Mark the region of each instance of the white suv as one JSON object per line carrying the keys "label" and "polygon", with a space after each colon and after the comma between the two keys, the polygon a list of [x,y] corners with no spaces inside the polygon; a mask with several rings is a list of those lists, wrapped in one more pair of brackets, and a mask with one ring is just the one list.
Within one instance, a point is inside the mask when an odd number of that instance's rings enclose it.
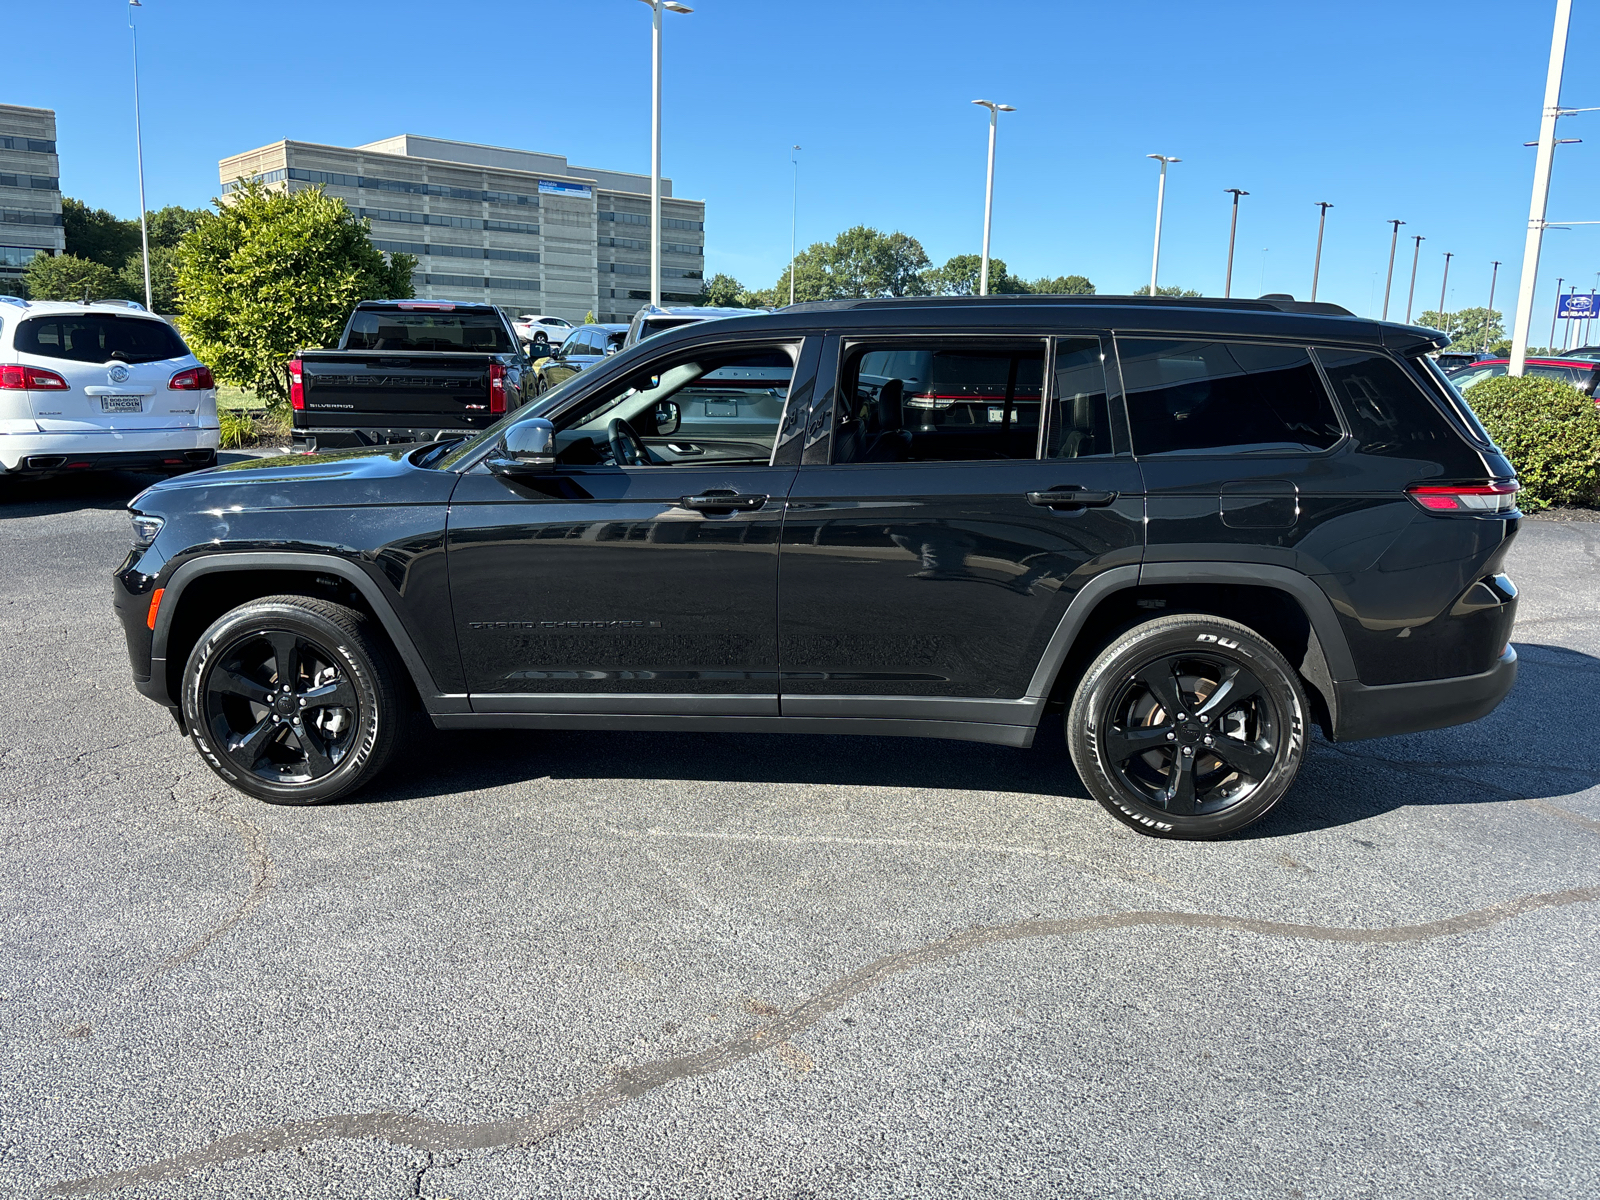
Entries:
{"label": "white suv", "polygon": [[0,469],[7,473],[45,474],[71,470],[130,469],[172,472],[215,465],[219,441],[215,384],[210,370],[191,354],[175,328],[133,302],[111,301],[93,303],[31,302],[0,296]]}
{"label": "white suv", "polygon": [[513,327],[519,339],[530,347],[538,357],[560,345],[576,326],[560,317],[535,314],[523,314],[513,321]]}

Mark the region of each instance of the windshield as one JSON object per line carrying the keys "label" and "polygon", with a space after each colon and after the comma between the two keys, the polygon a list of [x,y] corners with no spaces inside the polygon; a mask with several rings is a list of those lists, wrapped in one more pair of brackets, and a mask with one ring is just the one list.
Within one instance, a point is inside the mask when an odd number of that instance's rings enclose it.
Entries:
{"label": "windshield", "polygon": [[482,312],[438,311],[358,310],[351,318],[345,349],[358,351],[509,353],[514,350],[511,339],[498,315]]}
{"label": "windshield", "polygon": [[15,348],[22,353],[83,362],[102,363],[114,360],[129,363],[146,363],[185,357],[189,352],[176,331],[160,318],[143,318],[91,313],[34,318],[20,322],[15,337]]}

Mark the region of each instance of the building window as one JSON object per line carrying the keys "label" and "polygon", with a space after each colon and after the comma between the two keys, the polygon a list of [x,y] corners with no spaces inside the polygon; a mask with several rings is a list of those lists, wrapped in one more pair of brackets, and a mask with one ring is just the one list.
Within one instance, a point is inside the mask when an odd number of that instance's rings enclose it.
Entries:
{"label": "building window", "polygon": [[7,224],[41,225],[59,227],[63,225],[62,214],[36,211],[0,209],[0,222]]}
{"label": "building window", "polygon": [[493,288],[510,290],[539,291],[541,286],[537,280],[506,277],[475,277],[426,273],[413,275],[413,282],[435,286],[477,288]]}
{"label": "building window", "polygon": [[45,190],[59,190],[59,179],[55,177],[30,176],[7,173],[0,173],[0,186],[4,186]]}
{"label": "building window", "polygon": [[[283,169],[276,170],[251,176],[248,181],[265,184],[269,184],[282,181],[286,176],[287,172]],[[223,183],[222,188],[223,193],[226,194],[238,189],[245,181],[241,179]]]}
{"label": "building window", "polygon": [[45,140],[21,137],[7,136],[0,136],[0,149],[27,151],[31,152],[56,154],[56,142],[52,140]]}
{"label": "building window", "polygon": [[26,267],[35,256],[43,252],[37,248],[0,245],[0,267],[15,268]]}
{"label": "building window", "polygon": [[[288,178],[299,181],[347,187],[446,197],[465,200],[516,205],[527,207],[539,207],[538,196],[484,189],[476,189],[368,176],[290,168],[287,172]],[[283,172],[275,172],[279,179],[283,177]]]}

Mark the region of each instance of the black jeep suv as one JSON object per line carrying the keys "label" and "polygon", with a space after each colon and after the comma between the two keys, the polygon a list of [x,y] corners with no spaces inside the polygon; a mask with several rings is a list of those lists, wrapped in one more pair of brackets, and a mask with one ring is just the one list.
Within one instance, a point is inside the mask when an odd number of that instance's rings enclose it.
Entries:
{"label": "black jeep suv", "polygon": [[999,297],[817,303],[665,333],[601,363],[464,441],[242,463],[158,484],[131,503],[136,541],[114,584],[138,688],[172,711],[205,760],[231,785],[275,804],[323,802],[365,784],[396,751],[415,705],[439,727],[851,733],[949,737],[1028,747],[1046,713],[1064,711],[1070,754],[1088,790],[1118,818],[1153,835],[1219,837],[1264,815],[1293,782],[1312,720],[1335,742],[1441,727],[1487,714],[1513,685],[1515,590],[1500,568],[1518,524],[1513,470],[1430,359],[1443,335],[1294,301]]}

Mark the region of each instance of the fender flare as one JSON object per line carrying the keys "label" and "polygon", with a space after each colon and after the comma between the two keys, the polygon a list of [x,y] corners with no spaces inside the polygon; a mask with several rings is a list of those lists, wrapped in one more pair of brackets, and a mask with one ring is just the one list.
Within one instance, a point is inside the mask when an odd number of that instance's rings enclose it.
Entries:
{"label": "fender flare", "polygon": [[174,613],[179,609],[182,595],[189,585],[202,576],[251,570],[276,570],[310,572],[336,577],[354,587],[367,602],[402,660],[429,713],[468,711],[466,697],[443,695],[401,617],[377,582],[357,565],[335,555],[289,551],[239,552],[208,555],[182,564],[164,585],[165,591],[151,642],[151,679],[166,689],[167,667],[167,647]]}

